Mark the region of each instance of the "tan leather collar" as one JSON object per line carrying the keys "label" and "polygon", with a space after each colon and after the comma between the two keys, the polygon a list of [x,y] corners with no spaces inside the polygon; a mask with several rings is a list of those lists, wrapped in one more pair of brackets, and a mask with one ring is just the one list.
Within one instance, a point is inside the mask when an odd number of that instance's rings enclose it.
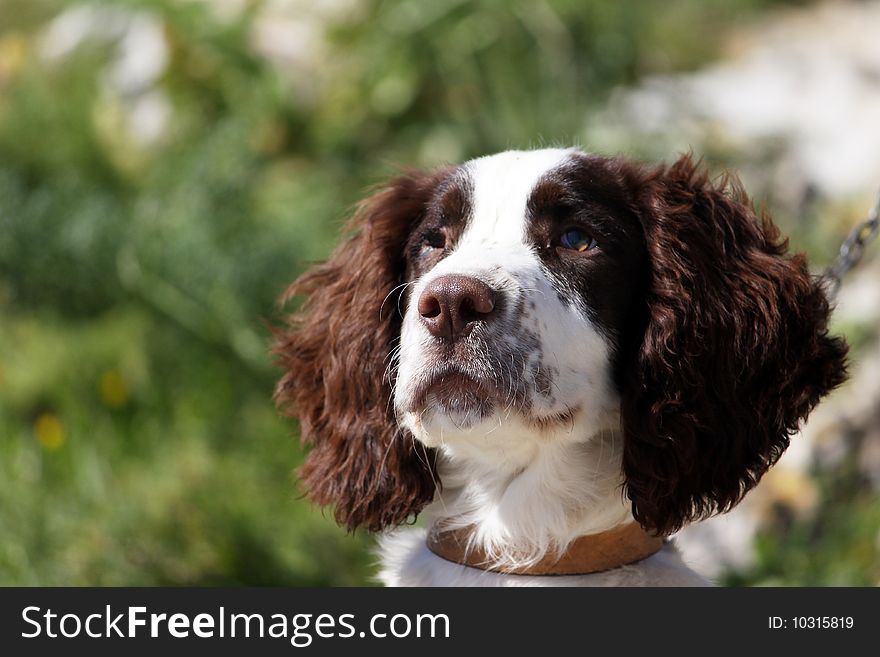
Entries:
{"label": "tan leather collar", "polygon": [[636,523],[630,523],[600,533],[582,536],[574,540],[560,557],[549,555],[529,567],[507,567],[493,565],[479,545],[468,548],[468,540],[474,528],[469,527],[447,530],[434,526],[428,531],[427,546],[434,554],[452,562],[476,568],[509,574],[526,575],[579,575],[599,572],[630,564],[645,559],[660,550],[664,543],[663,538],[647,532]]}

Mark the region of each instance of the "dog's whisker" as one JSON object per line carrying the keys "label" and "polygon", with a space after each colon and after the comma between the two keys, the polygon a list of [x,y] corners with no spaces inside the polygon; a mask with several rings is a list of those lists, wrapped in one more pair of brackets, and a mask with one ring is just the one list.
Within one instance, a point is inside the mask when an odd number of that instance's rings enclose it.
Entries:
{"label": "dog's whisker", "polygon": [[[382,313],[385,304],[390,297],[398,290],[404,290],[408,286],[412,284],[411,282],[406,282],[396,286],[390,290],[383,300],[380,306],[379,313],[379,321],[382,322]],[[398,296],[398,305],[399,303],[399,298],[402,294]]]}

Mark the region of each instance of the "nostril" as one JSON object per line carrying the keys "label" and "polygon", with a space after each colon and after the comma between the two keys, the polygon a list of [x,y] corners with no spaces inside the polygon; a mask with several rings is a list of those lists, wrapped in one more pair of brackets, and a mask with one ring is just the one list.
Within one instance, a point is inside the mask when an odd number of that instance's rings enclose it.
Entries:
{"label": "nostril", "polygon": [[495,305],[493,296],[490,289],[486,287],[475,292],[473,296],[466,298],[466,302],[472,312],[479,315],[483,315],[491,313],[494,309]]}
{"label": "nostril", "polygon": [[484,316],[488,314],[493,310],[494,306],[492,302],[480,297],[471,297],[469,296],[462,299],[458,310],[461,320],[466,323],[479,320]]}
{"label": "nostril", "polygon": [[434,318],[440,315],[442,311],[441,305],[436,297],[429,295],[423,295],[420,299],[418,305],[418,311],[421,316],[428,319]]}

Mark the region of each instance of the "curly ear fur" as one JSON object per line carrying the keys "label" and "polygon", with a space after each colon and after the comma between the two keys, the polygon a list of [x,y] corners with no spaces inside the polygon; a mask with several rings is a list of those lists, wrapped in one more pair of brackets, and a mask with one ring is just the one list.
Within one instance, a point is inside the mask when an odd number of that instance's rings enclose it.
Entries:
{"label": "curly ear fur", "polygon": [[326,262],[311,269],[290,286],[281,302],[300,295],[306,298],[299,310],[288,318],[287,328],[276,331],[274,351],[278,364],[286,371],[276,389],[276,402],[285,414],[299,417],[303,442],[313,446],[299,474],[311,499],[321,505],[335,504],[336,521],[352,530],[362,526],[373,532],[405,522],[432,499],[435,489],[434,456],[397,428],[391,405],[392,383],[386,373],[393,344],[399,338],[401,321],[397,309],[404,268],[404,247],[410,230],[420,218],[438,176],[411,174],[394,180],[363,203],[347,227],[350,236]]}
{"label": "curly ear fur", "polygon": [[656,170],[647,178],[642,219],[651,267],[643,341],[632,356],[622,400],[626,492],[633,505],[634,517],[643,525],[668,535],[686,522],[733,508],[787,448],[789,439],[820,398],[845,380],[845,341],[828,335],[829,305],[821,284],[809,274],[803,254],[787,255],[787,242],[767,217],[757,218],[738,181],[725,177],[715,185],[687,155],[671,167]]}

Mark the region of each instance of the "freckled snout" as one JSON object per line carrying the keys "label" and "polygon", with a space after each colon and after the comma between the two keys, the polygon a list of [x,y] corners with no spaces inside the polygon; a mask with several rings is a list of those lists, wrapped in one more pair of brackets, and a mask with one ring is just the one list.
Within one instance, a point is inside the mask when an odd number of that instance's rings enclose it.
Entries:
{"label": "freckled snout", "polygon": [[478,322],[488,321],[493,315],[496,303],[495,292],[485,283],[474,277],[459,275],[444,275],[433,280],[422,293],[418,302],[418,311],[422,322],[433,336],[453,342],[466,336]]}

